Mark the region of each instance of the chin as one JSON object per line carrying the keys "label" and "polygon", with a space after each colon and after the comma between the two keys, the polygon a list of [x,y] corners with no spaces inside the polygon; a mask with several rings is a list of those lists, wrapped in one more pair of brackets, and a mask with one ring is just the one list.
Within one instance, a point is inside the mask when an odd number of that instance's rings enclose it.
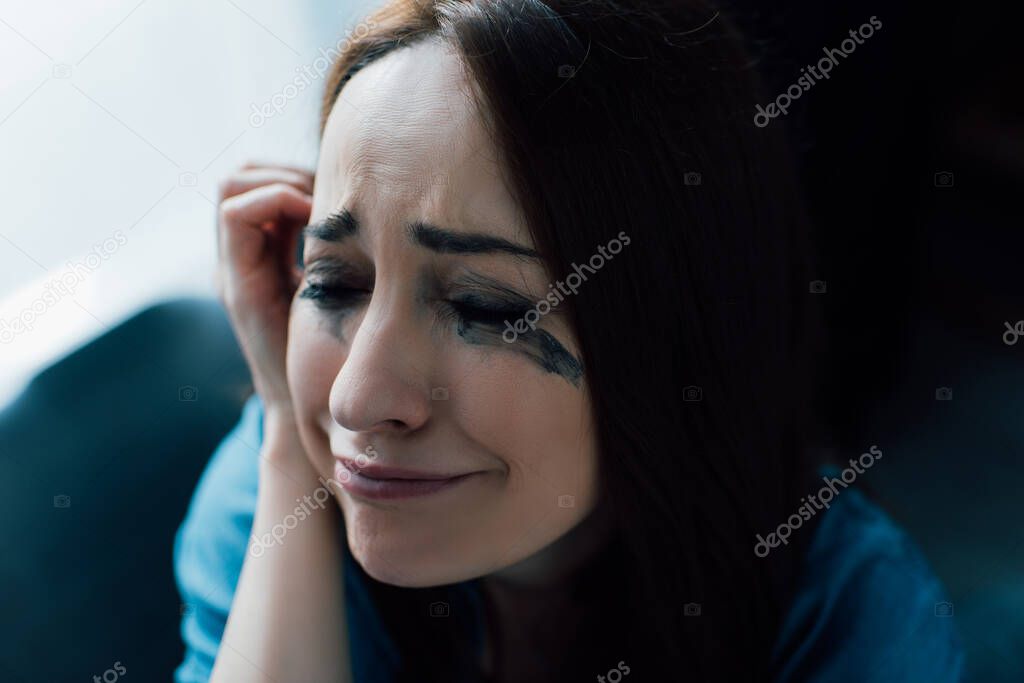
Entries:
{"label": "chin", "polygon": [[383,583],[404,588],[423,588],[456,583],[473,577],[450,565],[442,566],[409,557],[407,553],[400,557],[390,553],[376,552],[358,543],[354,543],[350,540],[349,546],[354,558],[367,574],[374,579]]}
{"label": "chin", "polygon": [[380,582],[404,588],[421,588],[452,584],[476,578],[486,573],[483,567],[476,567],[464,562],[452,562],[453,558],[463,558],[461,551],[455,548],[423,547],[417,548],[415,543],[403,538],[389,538],[385,535],[363,533],[346,523],[348,543],[352,556],[369,576]]}
{"label": "chin", "polygon": [[355,557],[358,563],[369,576],[379,582],[398,587],[407,588],[422,588],[442,585],[447,582],[437,580],[419,573],[414,568],[410,571],[397,571],[393,563],[383,561],[378,557],[371,556],[367,558]]}

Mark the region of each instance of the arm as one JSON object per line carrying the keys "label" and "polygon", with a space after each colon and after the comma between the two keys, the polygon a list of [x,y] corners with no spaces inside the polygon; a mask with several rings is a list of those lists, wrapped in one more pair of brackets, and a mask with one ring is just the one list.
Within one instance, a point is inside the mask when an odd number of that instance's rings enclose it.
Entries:
{"label": "arm", "polygon": [[[310,510],[299,522],[297,506],[321,485],[298,436],[284,367],[289,312],[298,279],[293,264],[298,231],[308,220],[311,207],[312,175],[294,169],[247,166],[222,185],[218,226],[219,282],[223,299],[264,407],[264,436],[260,454],[258,495],[251,537],[212,674],[211,683],[265,682],[316,683],[351,682],[340,537],[340,512],[336,506]],[[253,539],[269,538],[276,526],[279,544],[254,544]]]}
{"label": "arm", "polygon": [[[339,513],[333,506],[313,512],[286,532],[281,544],[265,546],[260,554],[247,553],[210,683],[248,681],[306,682],[351,681],[342,577],[342,551],[337,542]],[[260,461],[260,483],[252,534],[261,539],[295,510],[297,501],[320,486],[292,429],[268,428]]]}

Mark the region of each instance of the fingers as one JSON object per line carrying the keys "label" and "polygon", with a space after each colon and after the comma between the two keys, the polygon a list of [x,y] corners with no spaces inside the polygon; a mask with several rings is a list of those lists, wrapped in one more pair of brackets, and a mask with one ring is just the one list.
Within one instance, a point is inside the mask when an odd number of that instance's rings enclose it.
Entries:
{"label": "fingers", "polygon": [[290,305],[298,280],[295,276],[295,244],[301,227],[308,223],[312,207],[313,176],[307,171],[290,167],[248,164],[221,183],[217,225],[218,264],[217,275],[218,294],[224,304],[253,375],[253,381],[266,406],[290,404],[285,369],[285,356]]}
{"label": "fingers", "polygon": [[[218,245],[222,260],[226,260],[232,268],[244,272],[262,265],[268,255],[267,250],[275,248],[286,250],[288,245],[293,244],[299,228],[307,223],[312,209],[312,199],[310,195],[287,183],[278,182],[258,187],[226,199],[220,204],[219,215]],[[291,254],[279,254],[274,257],[287,258]]]}
{"label": "fingers", "polygon": [[231,175],[221,182],[219,186],[219,202],[259,187],[276,183],[283,183],[307,194],[313,194],[313,175],[303,170],[281,167],[256,167],[250,168],[248,164],[244,169]]}

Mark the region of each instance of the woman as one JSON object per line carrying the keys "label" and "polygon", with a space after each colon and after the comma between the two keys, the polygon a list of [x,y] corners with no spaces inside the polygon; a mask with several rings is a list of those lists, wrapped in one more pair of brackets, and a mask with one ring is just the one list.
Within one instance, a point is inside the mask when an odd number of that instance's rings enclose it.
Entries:
{"label": "woman", "polygon": [[219,224],[222,295],[252,372],[257,395],[209,467],[178,538],[175,561],[187,609],[183,630],[188,650],[178,681],[361,681],[748,680],[956,680],[961,661],[949,623],[933,616],[942,592],[916,551],[883,514],[845,484],[829,507],[802,507],[821,485],[808,454],[807,282],[800,203],[774,126],[756,127],[757,81],[728,21],[703,2],[396,0],[374,14],[334,67],[325,94],[317,171],[250,165],[223,184]]}

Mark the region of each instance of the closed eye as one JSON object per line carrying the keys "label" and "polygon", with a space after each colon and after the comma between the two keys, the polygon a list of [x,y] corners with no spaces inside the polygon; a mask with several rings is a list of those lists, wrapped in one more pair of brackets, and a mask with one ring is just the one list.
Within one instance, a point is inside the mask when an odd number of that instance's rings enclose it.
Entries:
{"label": "closed eye", "polygon": [[307,282],[306,286],[299,294],[300,298],[311,300],[317,307],[326,310],[340,310],[349,308],[359,303],[370,293],[366,290],[354,288],[341,284],[321,282]]}
{"label": "closed eye", "polygon": [[488,297],[472,294],[468,294],[456,299],[449,299],[444,301],[463,322],[496,326],[502,326],[507,321],[513,322],[524,315],[528,311],[529,307],[493,300]]}

